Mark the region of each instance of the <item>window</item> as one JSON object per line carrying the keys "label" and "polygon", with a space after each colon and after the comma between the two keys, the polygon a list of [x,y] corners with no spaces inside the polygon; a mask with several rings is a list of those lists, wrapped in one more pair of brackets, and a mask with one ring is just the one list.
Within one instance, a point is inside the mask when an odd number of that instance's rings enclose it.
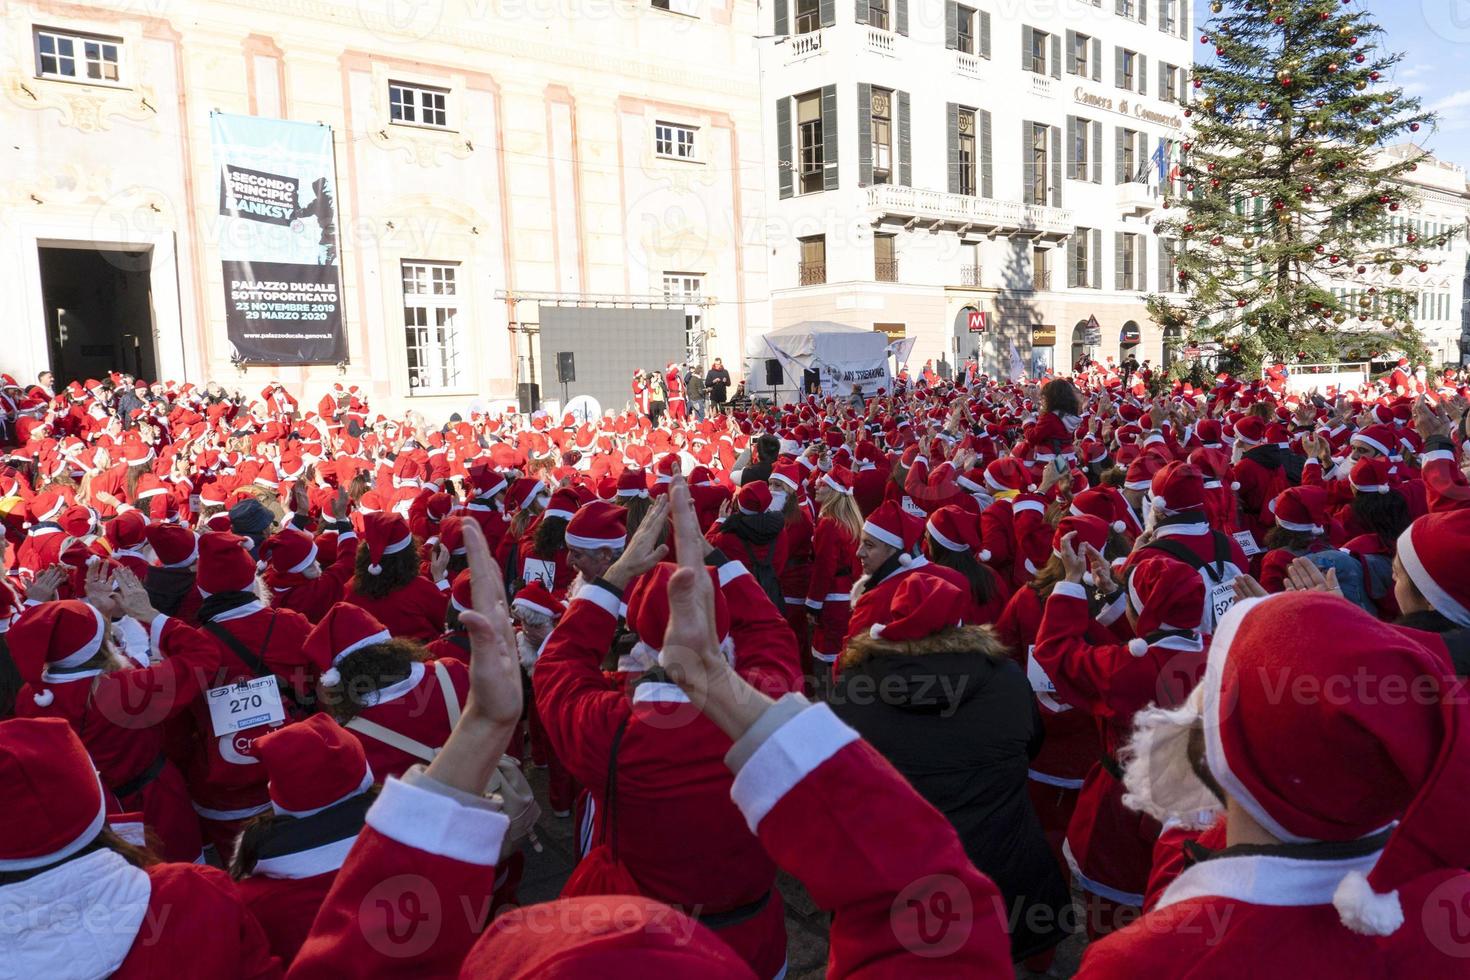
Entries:
{"label": "window", "polygon": [[1178,26],[1178,0],[1162,0],[1161,7],[1161,17],[1160,30],[1170,33],[1175,33]]}
{"label": "window", "polygon": [[1030,203],[1045,204],[1049,199],[1049,184],[1048,180],[1049,166],[1048,144],[1049,126],[1032,123],[1032,136],[1033,166],[1030,176]]}
{"label": "window", "polygon": [[820,15],[820,0],[797,0],[795,29],[797,34],[808,34],[819,30],[821,26]]}
{"label": "window", "polygon": [[1087,288],[1092,285],[1090,279],[1091,253],[1091,245],[1092,229],[1077,227],[1071,239],[1071,277],[1074,284],[1079,287]]}
{"label": "window", "polygon": [[670,0],[651,0],[651,6],[657,9],[668,10],[670,9]]}
{"label": "window", "polygon": [[892,183],[892,92],[884,89],[872,88],[870,102],[871,114],[871,147],[873,167],[872,181],[874,185]]}
{"label": "window", "polygon": [[459,326],[460,298],[457,292],[457,263],[406,261],[401,264],[402,277],[406,352],[411,393],[429,393],[458,388],[463,384]]}
{"label": "window", "polygon": [[1032,270],[1033,274],[1032,281],[1033,289],[1037,291],[1047,291],[1051,289],[1051,281],[1048,257],[1048,251],[1044,249],[1032,248]]}
{"label": "window", "polygon": [[818,192],[824,190],[824,171],[823,134],[820,91],[796,97],[798,126],[800,193]]}
{"label": "window", "polygon": [[958,163],[958,193],[968,196],[977,195],[976,163],[975,111],[961,108],[957,110]]}
{"label": "window", "polygon": [[801,249],[801,255],[799,269],[799,278],[801,286],[826,283],[825,252],[825,236],[817,235],[798,239]]}
{"label": "window", "polygon": [[1172,239],[1162,239],[1159,244],[1160,252],[1160,276],[1159,291],[1164,292],[1179,292],[1178,277],[1178,266],[1176,257],[1177,241]]}
{"label": "window", "polygon": [[691,354],[697,354],[697,343],[700,338],[702,321],[702,285],[703,275],[698,273],[666,272],[663,275],[663,288],[665,300],[672,303],[682,303],[685,307],[685,350]]}
{"label": "window", "polygon": [[890,29],[889,10],[889,0],[868,0],[868,11],[867,22],[869,26],[886,31]]}
{"label": "window", "polygon": [[1050,35],[1044,32],[1031,29],[1030,34],[1030,44],[1028,69],[1032,72],[1044,75],[1048,73],[1047,58]]}
{"label": "window", "polygon": [[1139,259],[1139,243],[1137,234],[1124,233],[1120,236],[1119,259],[1119,267],[1117,271],[1118,289],[1127,290],[1134,288],[1139,279],[1139,274],[1142,270]]}
{"label": "window", "polygon": [[874,234],[874,277],[876,281],[885,282],[898,282],[896,256],[896,236],[892,234]]}
{"label": "window", "polygon": [[1137,91],[1138,56],[1134,51],[1122,50],[1120,58],[1120,76],[1118,86],[1133,91]]}
{"label": "window", "polygon": [[1071,117],[1071,137],[1072,141],[1069,177],[1078,180],[1089,180],[1089,145],[1094,123],[1078,117]]}
{"label": "window", "polygon": [[975,55],[975,30],[976,10],[962,5],[957,7],[957,46],[960,51],[967,54]]}
{"label": "window", "polygon": [[1180,70],[1177,66],[1166,64],[1162,68],[1162,90],[1160,95],[1163,100],[1171,102],[1180,102],[1179,91]]}
{"label": "window", "polygon": [[447,128],[447,113],[446,106],[448,91],[444,89],[398,82],[389,82],[390,118],[394,123],[437,128]]}
{"label": "window", "polygon": [[1119,142],[1118,157],[1119,163],[1117,179],[1120,183],[1137,182],[1140,174],[1141,160],[1137,149],[1139,141],[1139,132],[1127,129],[1121,129],[1118,134]]}
{"label": "window", "polygon": [[1092,37],[1074,32],[1072,40],[1072,53],[1073,69],[1072,73],[1085,77],[1089,76],[1091,72],[1090,56]]}
{"label": "window", "polygon": [[695,128],[662,121],[655,123],[655,151],[657,156],[688,160],[695,158]]}
{"label": "window", "polygon": [[41,77],[113,84],[121,82],[120,67],[123,41],[119,38],[97,36],[39,28],[34,31],[36,74]]}

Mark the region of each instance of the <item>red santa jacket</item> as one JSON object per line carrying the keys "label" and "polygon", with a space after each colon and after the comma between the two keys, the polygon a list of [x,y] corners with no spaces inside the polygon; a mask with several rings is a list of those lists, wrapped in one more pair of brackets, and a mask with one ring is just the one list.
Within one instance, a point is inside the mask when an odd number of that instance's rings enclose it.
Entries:
{"label": "red santa jacket", "polygon": [[805,603],[809,610],[820,612],[827,602],[846,604],[851,601],[850,594],[861,570],[856,556],[857,542],[845,526],[831,517],[819,517],[813,536],[812,554]]}
{"label": "red santa jacket", "polygon": [[429,760],[381,740],[369,731],[361,730],[352,723],[357,719],[370,722],[431,749],[438,749],[447,741],[452,725],[436,665],[440,665],[450,679],[457,704],[462,707],[469,694],[468,667],[458,659],[412,663],[408,677],[368,695],[369,705],[359,711],[356,718],[343,723],[361,742],[374,777],[378,780],[401,775],[413,765]]}
{"label": "red santa jacket", "polygon": [[813,557],[813,539],[815,531],[805,504],[798,503],[787,520],[783,533],[787,546],[786,562],[778,573],[781,584],[783,597],[787,606],[803,606],[808,593]]}
{"label": "red santa jacket", "polygon": [[415,576],[404,586],[380,598],[364,595],[350,585],[343,597],[343,601],[359,606],[369,611],[395,637],[415,640],[426,643],[433,640],[443,631],[449,596],[448,590],[437,587],[422,576]]}
{"label": "red santa jacket", "polygon": [[1066,581],[1056,584],[1044,610],[1034,652],[1035,660],[1055,685],[1057,699],[1091,715],[1097,727],[1104,756],[1088,773],[1067,832],[1066,847],[1076,881],[1086,890],[1124,904],[1141,905],[1152,858],[1152,849],[1160,829],[1157,822],[1122,805],[1123,784],[1116,774],[1118,751],[1131,735],[1133,714],[1151,704],[1174,708],[1204,673],[1205,655],[1198,639],[1167,637],[1150,644],[1141,656],[1135,656],[1126,645],[1115,643],[1096,645],[1086,639],[1092,619],[1084,587]]}
{"label": "red santa jacket", "polygon": [[314,623],[320,621],[331,607],[343,598],[347,585],[354,575],[356,552],[356,533],[349,529],[339,532],[337,552],[333,564],[321,568],[321,573],[316,579],[308,579],[298,574],[283,573],[270,566],[265,573],[265,580],[271,591],[272,607],[298,612]]}
{"label": "red santa jacket", "polygon": [[[967,859],[951,826],[876,752],[821,705],[792,715],[747,757],[730,790],[744,833],[747,821],[770,856],[801,880],[817,905],[832,914],[827,976],[837,978],[864,976],[970,977],[991,980],[1012,976],[999,892]],[[449,915],[417,920],[403,916],[431,892],[445,909],[481,908],[495,874],[487,859],[496,855],[508,823],[503,814],[465,807],[449,797],[394,780],[384,787],[292,970],[292,978],[336,980],[346,962],[366,976],[394,970],[413,949],[412,971],[423,976],[508,976],[512,968],[535,974],[566,955],[567,941],[561,934],[540,945],[517,917],[505,920],[518,934],[502,934],[494,925],[481,939],[473,916]],[[719,976],[741,976],[741,966],[703,925],[695,925],[678,962],[698,970],[690,949],[719,960]],[[658,975],[670,962],[648,950],[622,949],[628,975]],[[956,921],[942,909],[971,910]],[[680,839],[697,829],[679,821]]]}

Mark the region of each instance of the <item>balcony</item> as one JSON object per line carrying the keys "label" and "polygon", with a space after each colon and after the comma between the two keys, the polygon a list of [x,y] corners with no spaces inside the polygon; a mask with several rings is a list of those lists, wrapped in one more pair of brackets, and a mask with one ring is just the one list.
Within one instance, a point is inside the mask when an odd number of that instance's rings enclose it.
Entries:
{"label": "balcony", "polygon": [[898,266],[896,260],[885,260],[879,259],[875,260],[874,279],[879,282],[898,282]]}
{"label": "balcony", "polygon": [[866,39],[866,45],[869,52],[886,57],[895,57],[895,35],[888,31],[876,28],[869,27],[865,29]]}
{"label": "balcony", "polygon": [[792,36],[787,43],[786,64],[793,64],[821,54],[823,50],[825,32],[821,30],[816,30],[811,32]]}
{"label": "balcony", "polygon": [[806,286],[826,283],[826,271],[824,262],[801,262],[799,266],[799,275],[800,285]]}
{"label": "balcony", "polygon": [[1117,205],[1125,216],[1143,217],[1155,211],[1160,205],[1160,190],[1143,182],[1131,181],[1117,185]]}
{"label": "balcony", "polygon": [[1052,278],[1050,269],[1033,269],[1032,279],[1030,284],[1033,291],[1038,292],[1043,292],[1050,291],[1052,287]]}
{"label": "balcony", "polygon": [[960,267],[960,285],[968,287],[980,287],[982,284],[982,267],[979,265],[966,265]]}
{"label": "balcony", "polygon": [[954,51],[954,71],[963,76],[973,78],[981,78],[981,59],[974,55],[959,51]]}
{"label": "balcony", "polygon": [[1030,73],[1032,94],[1047,99],[1055,99],[1057,90],[1057,81],[1050,76],[1032,72]]}
{"label": "balcony", "polygon": [[883,185],[865,188],[866,208],[873,219],[892,218],[904,220],[907,228],[921,226],[929,230],[952,230],[962,234],[973,232],[993,235],[1012,235],[1040,240],[1058,242],[1068,237],[1073,229],[1073,214],[1065,209],[969,196],[896,185]]}

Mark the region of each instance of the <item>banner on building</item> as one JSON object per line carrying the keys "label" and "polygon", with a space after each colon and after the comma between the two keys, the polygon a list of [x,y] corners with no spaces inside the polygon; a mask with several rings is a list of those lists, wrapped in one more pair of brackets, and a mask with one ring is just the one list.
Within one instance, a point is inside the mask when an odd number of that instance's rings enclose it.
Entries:
{"label": "banner on building", "polygon": [[348,354],[343,323],[332,130],[324,125],[214,112],[211,116],[211,136],[218,183],[219,239],[225,299],[227,334],[234,359],[242,362],[293,365],[345,362]]}

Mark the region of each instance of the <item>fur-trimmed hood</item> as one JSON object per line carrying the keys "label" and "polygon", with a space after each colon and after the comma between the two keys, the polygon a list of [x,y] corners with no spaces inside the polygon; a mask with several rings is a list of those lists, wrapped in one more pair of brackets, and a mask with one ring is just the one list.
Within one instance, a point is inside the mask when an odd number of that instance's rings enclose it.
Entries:
{"label": "fur-trimmed hood", "polygon": [[1005,649],[990,627],[965,626],[948,629],[920,640],[895,642],[864,634],[851,641],[842,656],[842,674],[850,678],[865,675],[882,690],[884,703],[901,710],[949,714],[976,695],[988,684],[993,674],[1009,662]]}

